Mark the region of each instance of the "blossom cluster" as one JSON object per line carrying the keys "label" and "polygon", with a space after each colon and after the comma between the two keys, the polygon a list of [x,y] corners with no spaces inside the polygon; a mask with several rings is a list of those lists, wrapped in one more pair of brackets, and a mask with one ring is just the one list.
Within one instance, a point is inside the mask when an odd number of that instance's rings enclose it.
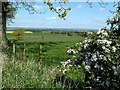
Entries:
{"label": "blossom cluster", "polygon": [[62,66],[63,67],[59,70],[64,74],[65,74],[67,70],[68,71],[70,68],[70,67],[74,66],[71,64],[71,59],[69,59],[66,61],[61,62]]}

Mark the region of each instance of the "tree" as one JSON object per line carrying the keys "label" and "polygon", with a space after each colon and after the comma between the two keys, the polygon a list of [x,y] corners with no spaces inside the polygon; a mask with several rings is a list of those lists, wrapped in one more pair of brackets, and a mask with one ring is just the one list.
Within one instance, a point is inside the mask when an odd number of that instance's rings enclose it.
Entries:
{"label": "tree", "polygon": [[112,13],[115,13],[115,16],[111,18],[110,17],[107,21],[107,24],[110,25],[110,29],[113,31],[114,31],[115,34],[119,36],[120,36],[120,0],[118,3],[117,10],[114,12]]}
{"label": "tree", "polygon": [[118,2],[117,12],[116,10],[115,13],[115,17],[111,19],[108,19],[108,24],[110,24],[110,28],[107,29],[105,28],[100,29],[94,36],[95,37],[89,37],[84,41],[82,43],[78,43],[73,47],[68,49],[68,53],[73,55],[72,58],[71,58],[64,62],[62,62],[62,66],[61,71],[64,75],[66,75],[70,72],[72,68],[75,68],[76,70],[76,66],[84,71],[85,75],[85,80],[84,78],[85,84],[83,87],[94,89],[115,89],[119,89],[120,87],[120,27],[119,20],[120,14],[119,9],[120,11],[120,5],[119,7],[120,2]]}
{"label": "tree", "polygon": [[21,39],[24,34],[25,30],[21,28],[17,28],[19,29],[15,29],[12,34],[12,35],[16,37],[17,40]]}

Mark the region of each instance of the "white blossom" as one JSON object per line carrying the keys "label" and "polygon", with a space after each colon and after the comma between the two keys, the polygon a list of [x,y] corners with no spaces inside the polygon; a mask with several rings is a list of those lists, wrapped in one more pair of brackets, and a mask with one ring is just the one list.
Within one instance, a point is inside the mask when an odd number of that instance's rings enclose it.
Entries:
{"label": "white blossom", "polygon": [[84,43],[84,49],[85,49],[90,45],[86,43],[85,45]]}
{"label": "white blossom", "polygon": [[116,47],[114,46],[112,48],[114,53],[115,51],[116,53]]}
{"label": "white blossom", "polygon": [[92,57],[92,61],[96,61],[97,59],[97,58],[96,54],[93,54]]}
{"label": "white blossom", "polygon": [[80,43],[76,43],[75,47],[76,45],[76,48],[79,44]]}
{"label": "white blossom", "polygon": [[105,50],[106,53],[109,53],[110,51],[107,47]]}
{"label": "white blossom", "polygon": [[109,41],[105,39],[103,40],[98,39],[97,42],[98,46],[100,44],[105,44],[109,45],[113,42],[111,41]]}
{"label": "white blossom", "polygon": [[103,47],[101,48],[105,50],[106,49],[105,46],[101,46]]}
{"label": "white blossom", "polygon": [[70,49],[67,50],[67,53],[72,54],[70,53],[76,54],[76,51],[75,50],[70,48]]}
{"label": "white blossom", "polygon": [[93,34],[93,32],[89,31],[88,30],[87,34]]}
{"label": "white blossom", "polygon": [[86,70],[90,70],[91,67],[88,65],[86,65],[85,68]]}
{"label": "white blossom", "polygon": [[108,36],[108,34],[106,30],[102,29],[101,29],[97,32],[98,36],[100,34],[106,36]]}
{"label": "white blossom", "polygon": [[104,55],[99,55],[99,59],[104,59]]}
{"label": "white blossom", "polygon": [[112,66],[112,69],[116,69],[116,67],[114,66]]}
{"label": "white blossom", "polygon": [[96,63],[94,67],[95,68],[100,68],[100,66]]}
{"label": "white blossom", "polygon": [[64,75],[65,73],[67,70],[68,69],[64,69],[62,72],[63,72]]}
{"label": "white blossom", "polygon": [[71,62],[70,58],[69,60],[68,58],[67,62]]}

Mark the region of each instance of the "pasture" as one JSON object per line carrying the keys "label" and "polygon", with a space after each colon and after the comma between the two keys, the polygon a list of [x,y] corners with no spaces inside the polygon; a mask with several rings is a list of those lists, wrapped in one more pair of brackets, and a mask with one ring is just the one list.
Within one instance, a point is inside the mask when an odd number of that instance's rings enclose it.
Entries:
{"label": "pasture", "polygon": [[[47,65],[48,66],[55,65],[55,66],[59,65],[61,61],[65,61],[68,57],[68,54],[66,52],[68,47],[75,45],[75,44],[80,42],[83,41],[84,38],[73,33],[72,36],[70,36],[66,34],[51,33],[51,31],[36,31],[38,32],[34,32],[31,34],[24,34],[21,39],[16,42],[16,53],[18,53],[21,60],[22,58],[23,60],[22,56],[23,48],[27,49],[26,50],[26,57],[29,58],[33,59],[37,61],[38,61],[38,57],[39,45],[42,45],[42,59],[43,63]],[[14,39],[14,36],[10,35],[12,34],[7,34],[7,35],[10,40]],[[12,44],[11,46],[10,45],[12,51]],[[67,32],[69,32],[68,30]]]}
{"label": "pasture", "polygon": [[[71,88],[71,86],[63,84],[54,80],[58,78],[56,77],[59,73],[59,69],[58,66],[59,66],[61,61],[64,61],[71,57],[66,52],[68,47],[71,46],[76,45],[74,44],[83,41],[84,39],[83,37],[73,34],[72,36],[70,35],[65,34],[51,33],[51,31],[36,31],[38,32],[34,32],[31,34],[24,34],[21,39],[14,42],[15,38],[15,37],[11,35],[13,34],[7,33],[7,36],[9,40],[9,49],[11,53],[9,58],[4,60],[3,67],[4,67],[2,71],[3,75],[3,83],[2,81],[3,88],[61,88],[61,89],[66,87],[67,88]],[[38,60],[39,62],[39,46],[42,45],[42,54],[41,52],[42,65],[39,65]],[[77,72],[73,77],[73,72],[70,72],[68,76],[72,78],[71,80],[78,77]],[[84,79],[84,75],[82,75],[82,71],[79,71],[81,76],[82,80]],[[13,53],[13,48],[15,44],[15,53]],[[73,85],[72,81],[67,84]],[[80,83],[81,87],[83,82],[80,79],[81,85]],[[64,80],[64,82],[66,82],[67,78]],[[73,83],[76,85],[78,84]],[[60,77],[61,79],[63,78],[61,77]]]}

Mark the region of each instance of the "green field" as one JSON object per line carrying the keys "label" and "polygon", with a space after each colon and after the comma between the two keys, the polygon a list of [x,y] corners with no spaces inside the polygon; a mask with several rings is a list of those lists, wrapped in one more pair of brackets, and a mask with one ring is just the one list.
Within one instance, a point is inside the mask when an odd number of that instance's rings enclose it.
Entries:
{"label": "green field", "polygon": [[[73,34],[72,36],[61,34],[51,34],[51,31],[36,31],[31,34],[24,34],[21,39],[15,42],[14,42],[16,49],[15,55],[13,52],[13,42],[11,41],[15,40],[15,38],[11,33],[7,34],[7,36],[9,40],[9,44],[10,48],[9,49],[11,53],[9,54],[10,58],[4,58],[4,60],[2,72],[2,84],[3,88],[61,88],[61,89],[66,87],[67,88],[71,88],[73,85],[71,80],[67,86],[62,80],[62,76],[60,76],[60,82],[54,81],[59,77],[55,77],[60,73],[59,71],[60,67],[56,67],[59,66],[61,61],[64,61],[71,57],[71,56],[66,53],[68,47],[72,46],[84,40],[84,38],[80,36]],[[80,87],[82,87],[84,78],[84,73],[76,68],[73,75],[73,71],[69,72],[68,77],[69,77],[74,80],[78,79],[79,81]],[[38,54],[40,45],[42,45],[42,55],[41,53],[42,61],[42,65],[39,65],[38,62],[39,55]],[[63,79],[65,83],[66,81],[70,79],[66,77],[66,78]],[[74,84],[76,88],[77,83],[74,83]],[[79,72],[79,74],[77,73],[75,72]],[[80,78],[77,77],[80,76]]]}
{"label": "green field", "polygon": [[[67,53],[66,54],[67,48],[68,47],[75,45],[75,44],[80,42],[83,41],[84,38],[80,36],[74,34],[71,36],[66,35],[62,34],[53,34],[49,33],[52,31],[36,31],[38,32],[34,32],[31,34],[27,34],[23,35],[21,40],[19,40],[16,44],[16,51],[17,53],[21,53],[24,51],[22,51],[24,46],[23,45],[25,42],[26,53],[27,57],[32,59],[36,59],[34,60],[38,61],[38,53],[39,45],[42,45],[42,59],[43,63],[49,66],[51,65],[55,65],[55,66],[60,64],[60,62],[65,60],[69,57]],[[16,38],[10,34],[9,34],[7,35],[9,39],[11,39]],[[22,56],[23,55],[19,56],[22,57]]]}

